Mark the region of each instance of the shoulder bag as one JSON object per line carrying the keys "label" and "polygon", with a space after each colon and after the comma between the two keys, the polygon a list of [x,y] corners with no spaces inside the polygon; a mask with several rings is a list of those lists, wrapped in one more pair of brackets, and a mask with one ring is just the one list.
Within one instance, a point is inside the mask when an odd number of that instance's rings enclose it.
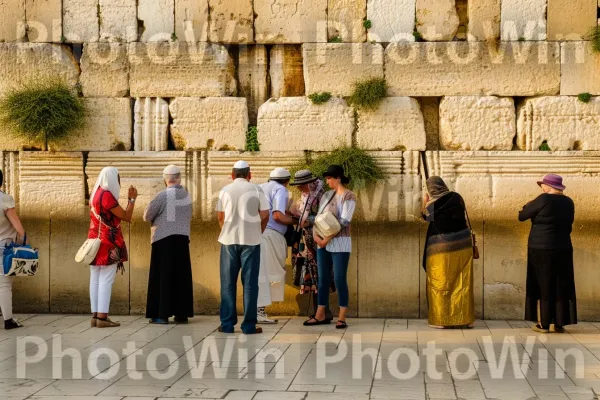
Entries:
{"label": "shoulder bag", "polygon": [[479,251],[476,240],[476,236],[472,228],[468,214],[465,204],[465,214],[470,232],[471,232],[473,249],[473,259],[479,259],[480,257]]}
{"label": "shoulder bag", "polygon": [[335,196],[334,192],[331,197],[322,209],[323,211],[315,218],[313,230],[321,237],[324,238],[334,236],[342,230],[341,226],[337,218],[331,212],[326,210],[327,206],[328,206]]}
{"label": "shoulder bag", "polygon": [[38,250],[33,248],[29,245],[27,245],[27,235],[25,234],[22,246],[13,242],[5,245],[3,259],[3,275],[8,276],[32,276],[37,274],[39,258]]}
{"label": "shoulder bag", "polygon": [[[85,265],[89,265],[93,262],[96,257],[100,247],[101,243],[100,235],[101,233],[101,227],[103,223],[102,219],[99,213],[96,213],[93,207],[91,207],[92,212],[98,219],[98,225],[99,225],[97,238],[90,238],[85,241],[78,251],[75,257],[75,261],[78,263],[82,263]],[[104,194],[103,192],[100,198],[100,210],[102,206],[102,197]]]}

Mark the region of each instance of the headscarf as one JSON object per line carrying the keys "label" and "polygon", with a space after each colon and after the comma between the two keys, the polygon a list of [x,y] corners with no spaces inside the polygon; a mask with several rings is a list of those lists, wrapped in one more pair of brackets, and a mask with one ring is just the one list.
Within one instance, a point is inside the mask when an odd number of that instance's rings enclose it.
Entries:
{"label": "headscarf", "polygon": [[445,183],[441,177],[437,176],[432,176],[426,180],[426,185],[428,193],[430,197],[429,201],[426,203],[424,213],[429,216],[429,206],[439,199],[450,193],[450,191]]}
{"label": "headscarf", "polygon": [[117,201],[118,201],[120,194],[120,186],[118,177],[119,173],[117,169],[113,167],[104,167],[98,177],[95,185],[91,193],[90,200],[90,204],[91,204],[99,187],[110,192]]}
{"label": "headscarf", "polygon": [[324,185],[322,179],[317,179],[309,184],[309,193],[302,192],[301,197],[301,205],[300,212],[307,211],[301,217],[303,222],[307,218],[310,213],[310,209],[316,200],[320,199],[324,192]]}

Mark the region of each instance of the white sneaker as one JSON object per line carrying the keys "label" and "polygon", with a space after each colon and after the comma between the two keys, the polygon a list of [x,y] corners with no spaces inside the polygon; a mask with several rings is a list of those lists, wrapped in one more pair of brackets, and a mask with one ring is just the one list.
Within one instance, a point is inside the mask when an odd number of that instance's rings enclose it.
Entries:
{"label": "white sneaker", "polygon": [[264,309],[265,308],[259,308],[257,314],[257,323],[260,324],[276,324],[279,322],[276,320],[269,319]]}

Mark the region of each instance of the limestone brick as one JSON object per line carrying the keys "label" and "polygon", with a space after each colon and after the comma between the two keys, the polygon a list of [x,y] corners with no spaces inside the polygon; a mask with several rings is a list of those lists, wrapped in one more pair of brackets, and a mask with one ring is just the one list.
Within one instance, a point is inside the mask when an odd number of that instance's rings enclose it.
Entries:
{"label": "limestone brick", "polygon": [[99,0],[63,0],[63,34],[67,42],[74,43],[82,43],[97,42],[99,38]]}
{"label": "limestone brick", "polygon": [[21,137],[14,132],[14,128],[6,124],[2,123],[0,126],[0,151],[12,151],[35,150],[46,150],[46,143],[42,140],[31,140]]}
{"label": "limestone brick", "polygon": [[137,5],[136,0],[99,0],[100,24],[100,41],[105,42],[130,42],[137,41],[138,36],[137,17]]}
{"label": "limestone brick", "polygon": [[175,0],[175,32],[178,39],[189,42],[204,41],[208,41],[209,17],[208,0]]}
{"label": "limestone brick", "polygon": [[130,74],[130,88],[132,97],[138,97],[223,96],[236,95],[237,86],[233,61],[225,47],[219,44],[174,42],[176,43],[130,43],[129,48]]}
{"label": "limestone brick", "polygon": [[27,36],[29,42],[60,42],[62,34],[62,0],[26,0],[25,4],[27,23]]}
{"label": "limestone brick", "polygon": [[66,139],[56,142],[49,142],[49,150],[54,151],[101,151],[118,150],[123,151],[130,150],[132,146],[131,142],[132,120],[131,100],[128,98],[85,98],[84,103],[86,107],[86,119],[84,127],[71,135]]}
{"label": "limestone brick", "polygon": [[327,5],[328,33],[329,38],[337,37],[346,42],[364,42],[366,39],[366,31],[363,24],[366,18],[367,0],[329,0]]}
{"label": "limestone brick", "polygon": [[166,100],[159,98],[138,98],[135,100],[134,113],[134,151],[165,151],[168,149],[169,111],[169,106]]}
{"label": "limestone brick", "polygon": [[501,39],[500,38],[501,0],[470,0],[468,4],[468,33],[467,37],[469,41],[493,41]]}
{"label": "limestone brick", "polygon": [[171,128],[171,136],[176,148],[180,150],[194,149],[237,150],[244,149],[246,132],[248,125],[248,112],[246,98],[176,98],[171,103],[169,108],[173,121]]}
{"label": "limestone brick", "polygon": [[426,142],[426,137],[423,117],[419,104],[416,99],[405,97],[388,97],[373,111],[359,110],[356,139],[359,148],[374,150],[425,150]]}
{"label": "limestone brick", "polygon": [[516,118],[514,102],[512,98],[500,98],[492,96],[479,97],[475,96],[452,96],[443,98],[440,104],[440,143],[443,149],[448,150],[511,150],[513,146],[513,140],[516,134]]}
{"label": "limestone brick", "polygon": [[345,96],[350,96],[354,89],[354,84],[359,80],[383,77],[383,48],[380,44],[362,43],[322,43],[306,43],[302,46],[303,52],[303,58],[304,76],[307,94],[318,92],[330,92],[334,95]]}
{"label": "limestone brick", "polygon": [[80,82],[84,96],[89,97],[123,97],[128,95],[129,91],[129,64],[127,54],[127,45],[118,43],[89,43],[84,45],[81,60],[81,71]]}
{"label": "limestone brick", "polygon": [[565,2],[558,0],[548,0],[547,11],[547,34],[548,40],[582,40],[597,22],[598,5],[597,0],[576,0]]}
{"label": "limestone brick", "polygon": [[137,19],[143,22],[144,29],[141,35],[140,40],[144,42],[154,42],[171,41],[173,33],[175,32],[175,13],[173,0],[137,0]]}
{"label": "limestone brick", "polygon": [[448,41],[452,40],[458,31],[459,23],[459,17],[457,13],[455,0],[416,0],[416,29],[426,41]]}
{"label": "limestone brick", "polygon": [[258,45],[254,46],[243,46],[239,48],[237,73],[238,72],[240,96],[246,97],[248,106],[250,125],[256,125],[256,120],[259,107],[268,99],[268,59],[267,50],[264,45]]}
{"label": "limestone brick", "polygon": [[551,150],[600,150],[600,98],[596,97],[592,98],[589,103],[583,103],[575,97],[565,96],[552,96],[527,99],[519,109],[517,130],[518,128],[517,144],[521,150],[538,150],[543,141],[546,141]]}
{"label": "limestone brick", "polygon": [[504,41],[514,41],[523,39],[528,40],[546,40],[546,24],[547,0],[502,0],[501,15],[501,39]]}
{"label": "limestone brick", "polygon": [[225,0],[209,0],[210,25],[209,36],[211,42],[226,43],[252,43],[254,40],[254,21],[253,0],[239,0],[235,1]]}
{"label": "limestone brick", "polygon": [[3,174],[3,182],[0,189],[5,193],[11,195],[15,200],[16,204],[19,204],[19,194],[18,189],[19,173],[18,169],[19,161],[19,153],[15,151],[0,151],[0,168]]}
{"label": "limestone brick", "polygon": [[570,42],[561,44],[561,53],[562,57],[561,72],[561,80],[560,95],[576,95],[582,93],[590,93],[594,95],[600,95],[600,81],[597,76],[600,76],[600,54],[593,51],[592,42]]}
{"label": "limestone brick", "polygon": [[305,97],[283,97],[276,100],[272,98],[260,107],[258,117],[258,137],[260,145],[262,151],[287,151],[304,150],[327,151],[342,144],[350,145],[352,141],[352,135],[354,128],[354,117],[352,109],[341,98],[332,98],[326,104],[314,105]]}
{"label": "limestone brick", "polygon": [[31,82],[59,77],[65,81],[69,86],[75,86],[79,73],[79,68],[70,50],[65,46],[53,44],[37,43],[0,43],[0,98],[10,90],[19,88]]}
{"label": "limestone brick", "polygon": [[271,87],[270,92],[271,97],[279,98],[280,97],[291,97],[304,96],[305,92],[305,87],[303,71],[302,49],[300,45],[274,45],[271,50],[269,59],[270,61],[269,71]]}
{"label": "limestone brick", "polygon": [[385,74],[389,89],[388,95],[395,96],[485,95],[518,96],[553,95],[558,93],[560,84],[560,53],[558,43],[538,42],[514,42],[497,44],[485,42],[452,42],[448,43],[392,43],[385,50]]}
{"label": "limestone brick", "polygon": [[414,41],[414,36],[416,0],[398,0],[394,1],[382,0],[368,0],[367,5],[367,19],[372,22],[372,26],[368,31],[367,37],[368,41],[385,42]]}
{"label": "limestone brick", "polygon": [[[327,14],[328,0],[254,0],[255,22],[255,38],[257,43],[295,43],[318,42],[327,42]],[[347,4],[357,3],[348,1]]]}
{"label": "limestone brick", "polygon": [[0,14],[2,17],[2,22],[0,25],[0,41],[8,42],[21,41],[25,39],[25,0],[0,0]]}

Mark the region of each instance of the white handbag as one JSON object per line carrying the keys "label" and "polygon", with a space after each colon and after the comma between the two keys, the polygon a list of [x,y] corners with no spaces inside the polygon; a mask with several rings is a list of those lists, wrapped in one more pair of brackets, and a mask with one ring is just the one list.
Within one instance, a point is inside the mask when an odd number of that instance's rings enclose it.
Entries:
{"label": "white handbag", "polygon": [[101,218],[92,208],[92,211],[99,221],[98,236],[99,237],[95,238],[87,239],[80,248],[77,253],[74,260],[78,263],[82,263],[85,265],[90,265],[95,259],[100,247],[101,243],[100,235],[101,231],[101,227],[103,223]]}
{"label": "white handbag", "polygon": [[[324,238],[334,236],[342,230],[341,226],[337,218],[329,211],[323,211],[315,218],[313,230],[321,237]],[[329,200],[323,208],[325,210],[335,195],[334,193]]]}

